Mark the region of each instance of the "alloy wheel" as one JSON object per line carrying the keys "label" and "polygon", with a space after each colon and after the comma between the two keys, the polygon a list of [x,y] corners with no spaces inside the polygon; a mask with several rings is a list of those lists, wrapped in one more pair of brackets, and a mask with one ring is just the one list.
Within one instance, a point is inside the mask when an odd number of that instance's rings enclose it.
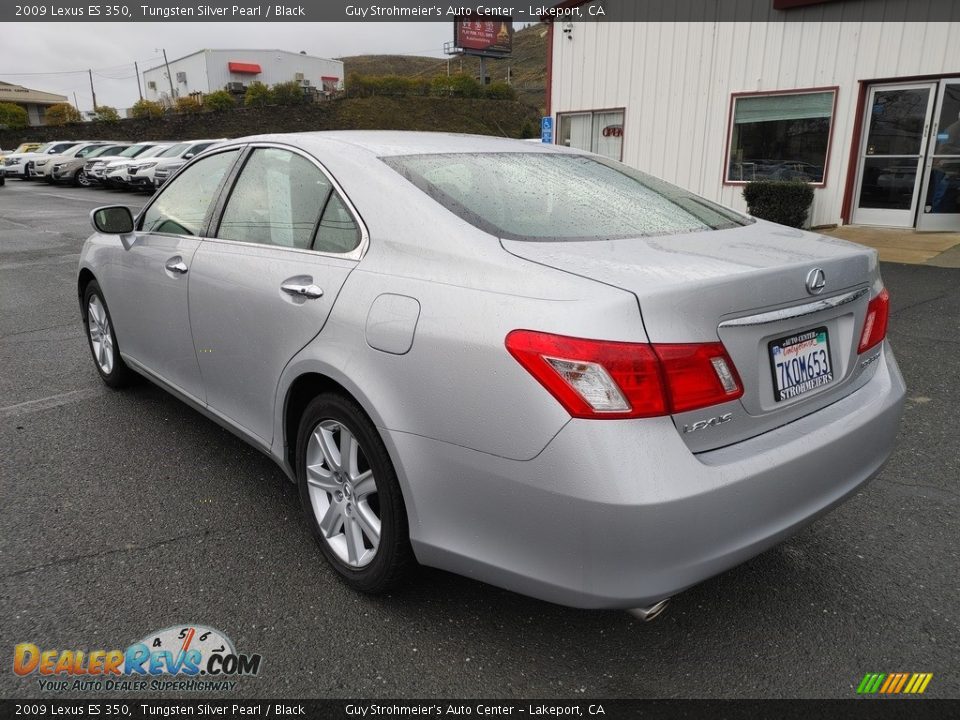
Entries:
{"label": "alloy wheel", "polygon": [[104,374],[108,375],[112,372],[114,365],[114,344],[113,335],[108,316],[99,296],[93,294],[89,300],[87,311],[87,325],[94,356],[99,367]]}
{"label": "alloy wheel", "polygon": [[324,420],[316,425],[309,437],[306,453],[306,478],[312,509],[325,542],[338,559],[349,567],[358,569],[367,566],[375,557],[380,543],[381,527],[376,479],[358,440],[346,426],[334,420]]}

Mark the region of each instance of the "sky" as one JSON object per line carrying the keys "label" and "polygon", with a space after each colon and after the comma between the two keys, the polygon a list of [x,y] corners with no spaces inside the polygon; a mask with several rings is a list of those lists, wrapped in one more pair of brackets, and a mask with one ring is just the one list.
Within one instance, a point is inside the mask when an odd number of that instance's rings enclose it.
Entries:
{"label": "sky", "polygon": [[170,22],[122,24],[123,23],[9,23],[5,29],[0,47],[0,80],[39,90],[66,95],[72,103],[75,92],[81,111],[92,110],[92,102],[88,69],[94,70],[93,80],[99,104],[126,109],[139,99],[133,63],[138,61],[141,72],[162,63],[162,48],[170,61],[204,48],[282,49],[330,58],[364,54],[401,54],[443,57],[443,44],[452,39],[452,23],[441,22],[363,23],[208,23]]}

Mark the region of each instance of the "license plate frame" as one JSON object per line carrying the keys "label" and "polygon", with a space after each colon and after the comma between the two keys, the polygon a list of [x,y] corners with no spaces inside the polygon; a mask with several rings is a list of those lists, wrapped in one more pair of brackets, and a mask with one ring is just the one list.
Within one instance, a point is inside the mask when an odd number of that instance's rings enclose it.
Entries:
{"label": "license plate frame", "polygon": [[[797,399],[834,382],[833,365],[830,354],[829,332],[826,325],[779,337],[768,342],[767,351],[771,372],[774,400],[779,403]],[[790,355],[788,363],[781,362]],[[780,359],[782,367],[777,366]]]}

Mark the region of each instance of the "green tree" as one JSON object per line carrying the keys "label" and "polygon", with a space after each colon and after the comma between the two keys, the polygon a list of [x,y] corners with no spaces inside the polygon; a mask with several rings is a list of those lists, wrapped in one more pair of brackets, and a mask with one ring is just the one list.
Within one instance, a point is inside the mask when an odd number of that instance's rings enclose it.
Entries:
{"label": "green tree", "polygon": [[139,119],[155,119],[162,118],[165,113],[165,108],[161,103],[149,100],[141,99],[132,106],[131,111],[132,117]]}
{"label": "green tree", "polygon": [[28,124],[28,115],[26,110],[20,106],[12,103],[0,103],[0,126],[5,126],[10,129],[18,129],[25,128]]}
{"label": "green tree", "polygon": [[511,100],[516,100],[516,93],[513,86],[501,81],[492,83],[485,88],[483,94],[487,97],[492,99]]}
{"label": "green tree", "polygon": [[196,114],[202,112],[202,106],[199,100],[192,96],[185,96],[177,98],[175,105],[175,112],[179,114]]}
{"label": "green tree", "polygon": [[104,105],[99,105],[94,115],[94,120],[104,122],[116,122],[120,120],[119,112],[113,107]]}
{"label": "green tree", "polygon": [[289,82],[278,83],[273,86],[271,90],[273,102],[278,105],[289,106],[304,104],[307,99],[302,86],[296,81],[287,81]]}
{"label": "green tree", "polygon": [[259,81],[254,81],[248,87],[245,94],[244,105],[254,107],[263,107],[273,103],[273,94],[270,88],[265,84]]}
{"label": "green tree", "polygon": [[212,111],[222,111],[235,107],[236,102],[232,94],[224,90],[219,90],[204,96],[203,103],[204,107]]}
{"label": "green tree", "polygon": [[82,121],[82,115],[74,106],[67,103],[58,103],[47,108],[45,115],[45,121],[47,125],[56,126],[62,126],[71,123],[77,123]]}
{"label": "green tree", "polygon": [[466,97],[471,98],[481,97],[482,92],[482,88],[478,81],[469,75],[463,74],[457,74],[449,76],[436,76],[431,83],[431,88],[432,94],[440,96]]}

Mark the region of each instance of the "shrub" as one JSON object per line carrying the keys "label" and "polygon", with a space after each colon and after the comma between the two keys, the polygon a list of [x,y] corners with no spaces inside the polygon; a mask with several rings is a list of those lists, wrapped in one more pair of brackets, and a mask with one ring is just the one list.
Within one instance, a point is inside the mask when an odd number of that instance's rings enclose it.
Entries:
{"label": "shrub", "polygon": [[248,87],[245,94],[244,104],[247,106],[258,107],[262,107],[273,103],[273,94],[271,90],[267,85],[260,81],[254,81]]}
{"label": "shrub", "polygon": [[449,76],[438,76],[433,79],[431,83],[431,90],[432,94],[440,96],[467,97],[472,98],[480,97],[483,89],[477,80],[470,76],[463,74],[458,74]]}
{"label": "shrub", "polygon": [[175,112],[179,114],[196,114],[202,112],[202,106],[199,100],[192,96],[178,97],[175,103]]}
{"label": "shrub", "polygon": [[285,106],[290,106],[304,104],[307,99],[302,86],[296,81],[287,81],[289,82],[277,83],[271,89],[272,99],[274,104]]}
{"label": "shrub", "polygon": [[483,94],[487,97],[492,99],[511,100],[516,100],[516,93],[513,87],[505,82],[494,82],[484,88]]}
{"label": "shrub", "polygon": [[753,181],[744,186],[743,196],[747,203],[749,213],[756,217],[791,227],[799,228],[804,225],[814,195],[813,190],[807,183],[800,181]]}
{"label": "shrub", "polygon": [[62,126],[71,123],[77,123],[82,121],[82,115],[76,108],[68,103],[58,103],[47,108],[45,115],[45,121],[47,125],[58,126]]}
{"label": "shrub", "polygon": [[232,94],[224,90],[219,90],[204,96],[203,103],[204,107],[212,111],[223,111],[234,107],[237,104]]}
{"label": "shrub", "polygon": [[143,119],[157,119],[163,117],[165,113],[165,107],[159,102],[141,99],[132,106],[131,111],[132,118]]}
{"label": "shrub", "polygon": [[18,129],[25,128],[28,124],[28,115],[26,110],[20,106],[12,103],[0,103],[0,126],[5,126],[10,129]]}
{"label": "shrub", "polygon": [[94,120],[104,122],[116,122],[120,120],[119,112],[114,108],[110,106],[100,105],[95,112],[94,116]]}

